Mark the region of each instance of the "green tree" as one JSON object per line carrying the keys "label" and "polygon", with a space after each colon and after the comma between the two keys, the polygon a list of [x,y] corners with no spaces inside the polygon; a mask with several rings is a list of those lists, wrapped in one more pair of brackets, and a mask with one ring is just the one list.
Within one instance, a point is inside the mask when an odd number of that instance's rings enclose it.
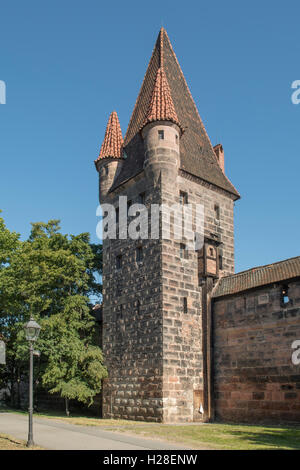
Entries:
{"label": "green tree", "polygon": [[[101,284],[97,279],[101,266],[102,253],[101,246],[91,244],[89,234],[85,233],[75,236],[68,236],[60,233],[59,221],[53,219],[47,223],[34,223],[28,241],[19,242],[18,246],[9,257],[4,258],[6,264],[2,276],[0,293],[3,298],[1,314],[2,324],[6,329],[11,360],[8,366],[12,391],[18,388],[18,384],[27,373],[28,347],[24,333],[24,325],[32,314],[42,328],[36,347],[41,351],[40,376],[43,385],[53,393],[57,392],[63,397],[69,399],[73,398],[86,403],[91,403],[95,394],[100,390],[101,380],[106,374],[101,350],[95,343],[95,321],[91,314],[91,297],[101,299]],[[87,365],[88,360],[92,363]]]}
{"label": "green tree", "polygon": [[14,343],[17,334],[16,325],[20,320],[20,315],[17,306],[17,302],[13,294],[13,282],[7,274],[11,260],[17,253],[21,243],[19,239],[19,233],[9,231],[5,225],[3,218],[0,216],[0,333],[6,344],[6,366],[0,366],[0,388],[7,387],[10,391],[11,397],[13,394],[11,384],[16,382],[19,371],[14,356],[11,351],[10,345]]}

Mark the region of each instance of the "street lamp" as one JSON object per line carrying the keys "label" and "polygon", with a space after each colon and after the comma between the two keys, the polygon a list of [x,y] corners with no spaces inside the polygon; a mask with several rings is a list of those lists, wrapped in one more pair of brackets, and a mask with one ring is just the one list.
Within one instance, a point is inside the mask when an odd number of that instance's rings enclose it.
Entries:
{"label": "street lamp", "polygon": [[39,335],[41,327],[35,320],[31,317],[29,322],[25,326],[25,330],[26,338],[29,342],[30,357],[29,378],[29,429],[28,436],[27,447],[30,447],[34,445],[33,440],[33,356],[34,352],[33,348],[33,344],[37,339]]}

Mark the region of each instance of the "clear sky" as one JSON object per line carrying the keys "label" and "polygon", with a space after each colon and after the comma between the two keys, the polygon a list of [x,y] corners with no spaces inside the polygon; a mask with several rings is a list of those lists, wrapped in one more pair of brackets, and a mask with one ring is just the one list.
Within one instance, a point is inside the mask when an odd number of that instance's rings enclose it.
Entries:
{"label": "clear sky", "polygon": [[23,238],[28,236],[31,222],[60,218],[64,233],[90,232],[93,241],[97,241],[95,232],[98,191],[97,174],[93,162],[99,152],[109,114],[117,109],[124,135],[159,29],[163,25],[166,29],[213,145],[220,142],[224,146],[226,173],[242,195],[242,199],[235,204],[236,271],[299,255],[299,237],[300,105],[291,104],[292,82],[300,79],[300,1],[198,1],[120,1],[106,2],[90,0],[12,1],[0,5],[0,80],[5,81],[7,89],[7,103],[0,106],[0,146],[1,166],[0,207],[8,227],[19,232]]}

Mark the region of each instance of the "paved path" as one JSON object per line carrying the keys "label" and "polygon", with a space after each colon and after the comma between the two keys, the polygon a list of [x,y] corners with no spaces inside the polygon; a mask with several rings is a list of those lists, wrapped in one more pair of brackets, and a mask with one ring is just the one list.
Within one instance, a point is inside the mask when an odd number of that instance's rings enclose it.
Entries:
{"label": "paved path", "polygon": [[[99,427],[75,425],[52,419],[34,417],[33,422],[33,434],[35,444],[46,449],[57,450],[143,450],[176,450],[185,449],[185,446],[176,446],[165,442],[152,439],[147,439],[121,433],[105,431]],[[17,413],[0,413],[0,433],[5,433],[20,439],[27,441],[28,429],[28,417]]]}

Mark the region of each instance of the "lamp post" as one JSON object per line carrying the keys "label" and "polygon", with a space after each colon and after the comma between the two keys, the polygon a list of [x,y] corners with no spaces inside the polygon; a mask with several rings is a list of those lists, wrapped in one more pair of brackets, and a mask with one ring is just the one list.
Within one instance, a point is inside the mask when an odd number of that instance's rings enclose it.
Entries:
{"label": "lamp post", "polygon": [[37,339],[39,335],[41,327],[35,320],[31,317],[29,322],[25,326],[26,339],[29,341],[30,360],[29,375],[29,427],[28,436],[27,447],[30,447],[34,445],[33,440],[33,355],[34,353],[33,344]]}

